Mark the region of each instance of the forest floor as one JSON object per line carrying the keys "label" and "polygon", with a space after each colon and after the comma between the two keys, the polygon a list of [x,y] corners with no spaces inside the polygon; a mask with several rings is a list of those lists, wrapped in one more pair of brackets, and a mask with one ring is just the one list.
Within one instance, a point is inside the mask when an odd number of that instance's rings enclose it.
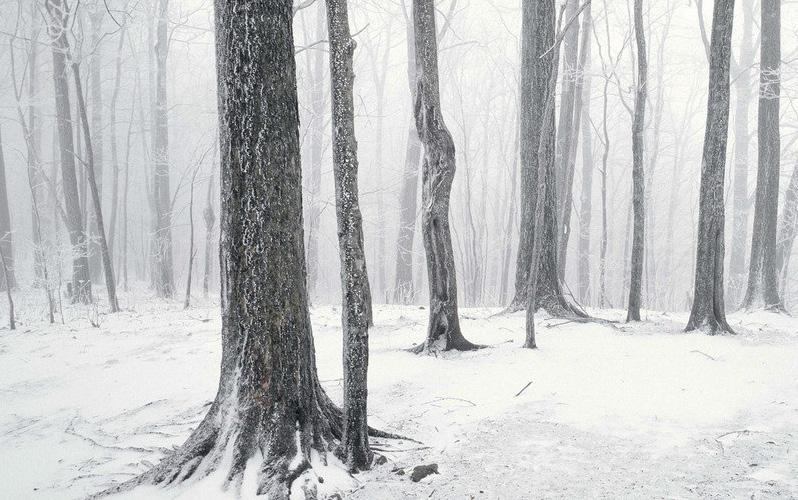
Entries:
{"label": "forest floor", "polygon": [[[737,336],[715,336],[681,332],[687,315],[647,312],[645,322],[633,325],[581,324],[538,316],[538,351],[523,350],[524,315],[495,316],[497,309],[462,309],[462,331],[471,340],[491,347],[473,352],[420,357],[403,350],[425,337],[426,308],[377,305],[370,343],[369,403],[370,425],[416,438],[424,444],[381,440],[373,444],[389,461],[369,472],[356,475],[341,494],[358,499],[442,498],[449,499],[608,498],[798,498],[798,319],[761,312],[730,315]],[[184,311],[181,304],[123,296],[124,311],[115,315],[98,314],[92,308],[67,307],[65,324],[44,324],[39,297],[21,295],[16,308],[21,316],[17,331],[0,330],[0,499],[81,498],[141,472],[183,441],[202,417],[217,388],[220,350],[218,305],[206,301]],[[324,306],[312,310],[320,380],[334,400],[341,399],[341,331],[338,307]],[[224,498],[219,489],[161,489],[162,498]],[[437,463],[439,471],[415,484],[409,477],[414,465]],[[621,311],[590,310],[596,316],[620,321]],[[154,498],[150,489],[140,498]]]}

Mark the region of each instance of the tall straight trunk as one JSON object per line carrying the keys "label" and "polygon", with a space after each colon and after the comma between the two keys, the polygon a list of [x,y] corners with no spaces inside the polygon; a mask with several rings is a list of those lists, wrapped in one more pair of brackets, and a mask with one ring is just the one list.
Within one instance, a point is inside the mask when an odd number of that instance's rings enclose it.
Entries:
{"label": "tall straight trunk", "polygon": [[[569,237],[573,182],[575,166],[571,152],[578,142],[578,125],[581,112],[581,96],[579,90],[580,73],[579,44],[579,23],[573,22],[570,26],[566,27],[562,38],[561,49],[563,53],[560,108],[556,140],[556,174],[559,232],[558,243],[559,247],[558,262],[558,279],[563,280]],[[564,13],[565,19],[571,19],[579,10],[579,0],[566,0]]]}
{"label": "tall straight trunk", "polygon": [[[306,179],[309,203],[307,209],[308,224],[307,247],[308,282],[309,294],[312,300],[316,293],[319,279],[319,239],[321,208],[321,174],[323,155],[324,121],[325,103],[323,66],[324,68],[324,52],[320,50],[313,50],[308,53],[309,74],[312,75],[311,88],[311,107],[312,117],[310,125],[310,164],[309,175]],[[324,5],[319,1],[317,14],[316,35],[319,40],[323,40],[325,36],[325,12]]]}
{"label": "tall straight trunk", "polygon": [[[98,6],[89,16],[92,32],[91,39],[93,50],[90,60],[89,71],[89,88],[91,95],[90,110],[92,149],[91,154],[93,158],[95,169],[94,173],[101,205],[103,196],[104,147],[103,132],[103,99],[101,66],[102,62],[102,50],[101,37],[102,23],[106,8]],[[92,280],[96,282],[101,279],[103,266],[98,225],[93,211],[89,211],[88,220],[89,250],[89,261]],[[88,210],[89,205],[87,203],[84,209]]]}
{"label": "tall straight trunk", "polygon": [[[16,330],[16,319],[13,299],[11,291],[12,286],[5,286],[4,288],[6,292],[8,302],[9,320],[9,330]],[[12,281],[11,275],[9,273],[9,269],[5,255],[5,251],[0,244],[0,266],[2,266],[2,278],[5,285]]]}
{"label": "tall straight trunk", "polygon": [[372,75],[376,96],[376,120],[375,130],[376,142],[375,147],[376,169],[375,176],[377,187],[377,211],[380,217],[376,226],[377,231],[376,240],[376,257],[375,261],[377,268],[375,283],[376,293],[380,301],[388,301],[388,286],[386,276],[386,238],[385,229],[387,225],[385,218],[383,179],[383,136],[385,108],[385,85],[388,72],[388,65],[391,46],[391,29],[388,25],[386,43],[380,67],[377,63],[375,54],[372,61]]}
{"label": "tall straight trunk", "polygon": [[336,213],[338,232],[342,296],[343,350],[343,425],[340,449],[337,453],[351,472],[370,468],[373,455],[368,444],[367,403],[367,392],[369,307],[366,303],[371,297],[366,266],[361,213],[359,208],[357,143],[355,135],[353,87],[354,83],[353,58],[355,43],[350,34],[346,0],[326,0],[330,51],[330,64],[332,120],[333,163],[336,191]]}
{"label": "tall straight trunk", "polygon": [[116,295],[116,287],[111,256],[108,247],[105,232],[100,193],[96,179],[94,158],[94,147],[90,130],[89,120],[82,92],[79,68],[77,62],[72,62],[72,69],[76,87],[76,92],[81,121],[83,125],[83,133],[86,149],[86,167],[89,187],[92,198],[94,210],[93,214],[98,235],[106,288],[108,297],[110,312],[114,313],[120,311]]}
{"label": "tall straight trunk", "polygon": [[601,176],[601,231],[599,265],[599,306],[604,307],[609,304],[606,291],[606,277],[608,241],[608,216],[607,193],[608,167],[608,160],[610,144],[607,119],[608,109],[608,89],[610,81],[610,76],[605,74],[605,79],[602,97],[602,120],[603,144]]}
{"label": "tall straight trunk", "polygon": [[798,161],[796,161],[785,196],[779,228],[778,234],[777,253],[777,266],[780,272],[780,277],[782,298],[786,303],[787,278],[790,258],[792,251],[795,238],[798,231]]}
{"label": "tall straight trunk", "polygon": [[[298,495],[314,499],[320,482],[311,454],[333,452],[343,433],[341,410],[334,406],[319,383],[308,303],[302,215],[302,191],[296,71],[292,30],[293,8],[292,0],[217,0],[215,9],[221,167],[222,357],[218,392],[207,414],[182,447],[171,453],[155,468],[109,491],[125,491],[142,484],[167,485],[220,473],[224,487],[232,494],[282,500]],[[250,484],[255,491],[239,491]]]}
{"label": "tall straight trunk", "polygon": [[212,174],[208,184],[206,207],[203,212],[203,217],[205,224],[205,256],[203,278],[203,296],[207,297],[209,293],[209,289],[213,241],[213,234],[216,218],[213,206],[213,198],[214,178]]}
{"label": "tall straight trunk", "polygon": [[502,261],[501,276],[501,285],[499,297],[500,303],[505,304],[508,299],[510,280],[510,268],[512,256],[512,240],[513,226],[515,222],[516,210],[518,176],[520,126],[520,122],[516,122],[515,128],[512,170],[511,183],[511,188],[504,230],[504,253]]}
{"label": "tall straight trunk", "polygon": [[577,249],[577,293],[580,300],[585,303],[590,302],[591,276],[590,262],[591,258],[591,248],[590,241],[592,217],[592,202],[593,180],[592,120],[590,116],[591,88],[590,66],[592,19],[591,6],[587,6],[583,13],[582,30],[582,41],[580,51],[580,72],[583,106],[580,122],[582,139],[582,173],[579,218],[579,229]]}
{"label": "tall straight trunk", "polygon": [[170,170],[169,160],[168,117],[166,78],[168,46],[168,10],[169,0],[159,0],[157,27],[157,41],[155,45],[156,59],[156,90],[154,155],[155,161],[154,178],[152,183],[155,209],[156,209],[154,234],[155,240],[155,282],[157,295],[170,298],[174,295],[174,281],[172,247]]}
{"label": "tall straight trunk", "polygon": [[733,25],[734,0],[717,0],[714,5],[710,53],[707,115],[702,160],[699,207],[698,239],[697,244],[693,304],[686,330],[703,329],[713,334],[719,331],[732,332],[725,318],[724,287],[724,231],[725,219],[724,196],[724,181],[729,118],[731,41]]}
{"label": "tall straight trunk", "polygon": [[38,7],[36,2],[31,2],[30,19],[31,27],[28,57],[28,101],[27,112],[28,118],[27,131],[27,143],[29,150],[27,157],[27,165],[30,181],[32,185],[31,192],[32,207],[34,214],[32,218],[32,238],[35,253],[34,260],[34,275],[37,280],[43,280],[45,272],[43,231],[42,226],[49,228],[49,216],[44,212],[39,211],[36,205],[37,200],[42,200],[46,199],[45,180],[42,172],[41,153],[41,131],[39,123],[39,113],[37,105],[38,95],[38,80],[39,76],[38,59],[40,20]]}
{"label": "tall straight trunk", "polygon": [[119,192],[120,172],[116,128],[116,112],[121,83],[122,59],[122,52],[126,30],[124,25],[120,31],[117,49],[114,86],[110,107],[110,120],[109,127],[111,146],[112,166],[111,207],[108,240],[109,250],[112,257],[115,255],[114,246],[116,239],[117,225],[119,202]]}
{"label": "tall straight trunk", "polygon": [[634,111],[632,138],[633,144],[633,170],[632,174],[633,194],[633,211],[634,217],[630,273],[629,297],[627,311],[627,321],[640,321],[640,315],[645,233],[645,205],[644,144],[645,112],[647,88],[647,57],[643,23],[643,12],[642,0],[634,0],[634,24],[637,49],[637,60],[638,72]]}
{"label": "tall straight trunk", "polygon": [[740,44],[738,71],[732,74],[735,92],[734,135],[734,160],[731,246],[729,266],[728,299],[734,305],[739,304],[742,298],[746,276],[746,249],[749,231],[750,198],[748,184],[750,164],[749,156],[750,144],[749,121],[749,110],[753,95],[751,69],[755,61],[756,50],[752,35],[754,2],[743,1],[741,6],[743,15],[743,32]]}
{"label": "tall straight trunk", "polygon": [[51,39],[53,59],[53,73],[55,104],[62,179],[62,188],[69,236],[73,257],[71,289],[73,302],[90,303],[92,298],[86,238],[81,210],[75,164],[75,146],[73,140],[73,132],[66,60],[66,53],[68,48],[67,33],[68,14],[62,0],[46,0],[45,4],[49,17],[48,29]]}
{"label": "tall straight trunk", "polygon": [[776,248],[780,161],[780,133],[779,129],[780,97],[780,60],[781,0],[761,0],[761,37],[758,130],[759,154],[752,244],[747,288],[743,303],[743,308],[762,307],[778,310],[783,309],[779,294]]}
{"label": "tall straight trunk", "polygon": [[[421,153],[421,146],[415,124],[411,122],[407,132],[405,160],[399,202],[399,229],[397,241],[397,254],[394,293],[394,302],[404,304],[413,303],[416,295],[413,285],[413,246],[415,231],[418,191],[418,176]],[[407,71],[411,102],[415,102],[416,67],[414,35],[412,24],[408,19],[407,28],[407,50],[408,64]]]}
{"label": "tall straight trunk", "polygon": [[4,271],[0,276],[0,289],[12,289],[17,287],[14,270],[13,245],[13,239],[7,189],[4,157],[2,139],[2,135],[0,132],[0,250],[3,256]]}
{"label": "tall straight trunk", "polygon": [[413,0],[413,8],[416,72],[417,78],[414,107],[415,121],[419,137],[424,147],[422,205],[422,232],[427,261],[430,303],[430,314],[426,341],[418,346],[417,352],[430,352],[450,350],[471,350],[477,347],[466,339],[460,329],[458,311],[456,277],[449,221],[449,199],[455,172],[455,150],[453,140],[443,120],[440,99],[435,11],[433,0]]}
{"label": "tall straight trunk", "polygon": [[189,249],[188,264],[184,302],[184,309],[188,309],[190,307],[191,295],[191,290],[195,252],[194,247],[194,186],[196,179],[197,172],[199,171],[199,165],[193,173],[190,185],[189,218]]}

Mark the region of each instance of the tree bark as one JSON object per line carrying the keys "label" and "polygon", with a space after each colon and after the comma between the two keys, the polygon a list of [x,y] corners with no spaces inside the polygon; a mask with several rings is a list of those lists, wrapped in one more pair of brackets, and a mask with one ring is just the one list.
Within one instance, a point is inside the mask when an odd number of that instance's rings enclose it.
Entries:
{"label": "tree bark", "polygon": [[430,352],[452,350],[471,350],[478,347],[464,338],[460,329],[458,313],[456,277],[449,221],[449,199],[456,166],[454,143],[443,119],[440,100],[435,12],[433,0],[413,0],[414,37],[417,74],[414,108],[415,121],[419,137],[424,147],[422,205],[422,230],[427,263],[430,303],[430,315],[426,341],[418,346],[416,352]]}
{"label": "tree bark", "polygon": [[644,147],[645,113],[647,86],[647,60],[646,45],[643,25],[642,0],[635,0],[634,7],[634,24],[637,52],[638,77],[635,101],[632,136],[633,146],[633,213],[634,217],[630,274],[630,285],[627,313],[627,321],[640,321],[641,294],[644,252],[645,230],[645,204]]}
{"label": "tree bark", "polygon": [[169,158],[167,94],[166,81],[168,46],[168,10],[169,0],[159,0],[156,43],[155,45],[156,59],[155,138],[154,143],[154,153],[155,165],[153,182],[155,214],[154,240],[155,262],[155,287],[159,297],[171,298],[175,292],[174,282],[172,244],[170,171]]}
{"label": "tree bark", "polygon": [[591,5],[583,11],[582,38],[580,53],[580,74],[584,105],[580,122],[582,139],[582,175],[579,218],[579,229],[577,249],[577,291],[580,302],[586,303],[590,302],[591,278],[590,262],[591,250],[590,240],[592,217],[593,164],[592,135],[592,122],[590,116],[591,91],[590,62],[590,56],[592,21]]}
{"label": "tree bark", "polygon": [[346,0],[326,0],[330,51],[330,72],[331,84],[333,163],[336,191],[336,213],[338,232],[342,296],[343,350],[343,425],[340,449],[337,453],[350,471],[369,469],[373,457],[368,440],[367,408],[368,334],[369,321],[367,301],[371,300],[363,240],[362,217],[359,209],[357,144],[355,135],[353,87],[354,83],[353,58],[355,43],[350,34]]}
{"label": "tree bark", "polygon": [[734,0],[719,0],[714,3],[709,68],[709,82],[707,116],[702,159],[699,208],[698,238],[696,256],[694,298],[691,313],[686,330],[702,329],[711,334],[722,332],[733,333],[725,318],[724,287],[724,231],[725,219],[724,196],[724,181],[729,117],[731,40],[733,24]]}
{"label": "tree bark", "polygon": [[755,307],[777,310],[783,309],[779,294],[776,248],[780,161],[779,101],[780,95],[780,60],[781,0],[761,0],[761,40],[758,127],[759,154],[752,244],[747,288],[742,306],[747,309]]}
{"label": "tree bark", "polygon": [[122,52],[126,30],[124,24],[120,31],[116,57],[115,77],[114,86],[110,107],[110,119],[109,128],[111,144],[112,167],[113,173],[111,192],[111,207],[109,228],[108,235],[108,244],[110,253],[112,257],[115,255],[114,246],[116,239],[119,202],[119,190],[120,172],[116,128],[116,118],[117,104],[120,90],[122,66]]}
{"label": "tree bark", "polygon": [[[103,108],[102,74],[101,70],[102,60],[102,50],[101,37],[102,23],[105,12],[104,6],[95,5],[92,12],[88,15],[92,29],[91,42],[93,50],[90,58],[88,83],[91,96],[90,106],[88,110],[90,114],[92,143],[93,150],[91,152],[95,168],[94,174],[98,190],[100,203],[102,203],[103,183],[104,174]],[[103,266],[99,232],[97,221],[93,213],[89,213],[88,218],[89,252],[89,263],[92,281],[97,282],[101,279]]]}
{"label": "tree bark", "polygon": [[68,48],[67,33],[68,13],[62,0],[46,0],[45,4],[49,17],[48,29],[51,39],[53,59],[53,73],[56,116],[62,178],[62,186],[69,237],[73,255],[71,297],[73,302],[90,303],[92,299],[86,237],[83,224],[76,173],[70,99],[66,61],[66,53]]}
{"label": "tree bark", "polygon": [[777,258],[777,266],[780,271],[781,287],[782,299],[786,302],[787,279],[789,264],[795,238],[798,231],[798,163],[796,161],[785,196],[778,235]]}
{"label": "tree bark", "polygon": [[341,414],[325,393],[318,380],[308,302],[302,216],[302,190],[296,72],[292,27],[293,11],[292,0],[216,0],[215,13],[221,168],[222,357],[219,390],[207,414],[183,446],[146,473],[106,492],[126,491],[144,483],[163,485],[201,478],[219,470],[224,479],[223,487],[239,493],[245,474],[252,474],[257,493],[273,500],[285,500],[299,492],[312,499],[318,476],[312,471],[311,452],[323,454],[333,450],[343,434]]}

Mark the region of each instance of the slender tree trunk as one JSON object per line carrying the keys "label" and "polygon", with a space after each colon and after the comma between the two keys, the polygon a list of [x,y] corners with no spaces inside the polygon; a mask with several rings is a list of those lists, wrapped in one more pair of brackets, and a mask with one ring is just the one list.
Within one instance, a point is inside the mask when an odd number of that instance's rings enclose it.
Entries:
{"label": "slender tree trunk", "polygon": [[169,0],[159,0],[157,27],[157,41],[155,45],[156,60],[155,138],[154,145],[155,167],[153,183],[154,197],[156,212],[154,233],[155,239],[155,278],[156,291],[160,297],[171,298],[174,294],[174,281],[172,247],[170,170],[169,159],[167,93],[166,80],[168,45],[168,10]]}
{"label": "slender tree trunk", "polygon": [[194,219],[193,215],[194,209],[194,186],[196,179],[197,172],[199,171],[199,165],[192,176],[190,187],[189,220],[189,227],[190,231],[189,242],[189,251],[186,287],[184,302],[184,309],[190,308],[192,276],[193,266],[195,254],[194,245]]}
{"label": "slender tree trunk", "polygon": [[[37,199],[41,200],[45,199],[45,182],[43,178],[41,159],[41,132],[39,122],[39,113],[37,105],[38,97],[38,57],[40,22],[39,10],[36,2],[31,2],[30,19],[31,27],[28,57],[28,102],[27,111],[28,117],[27,140],[29,151],[27,157],[27,165],[29,173],[29,180],[32,184],[31,196],[34,215],[32,219],[32,239],[35,251],[34,264],[34,274],[37,281],[44,279],[45,256],[42,235],[42,226],[49,227],[49,217],[45,214],[40,213],[35,205]],[[50,285],[45,283],[46,288]]]}
{"label": "slender tree trunk", "polygon": [[[567,247],[570,234],[570,217],[571,213],[573,180],[575,167],[571,153],[578,143],[579,117],[581,113],[580,72],[582,62],[579,58],[579,24],[574,22],[566,28],[562,40],[563,63],[561,85],[561,95],[557,134],[556,158],[558,217],[559,224],[558,276],[561,281],[564,275]],[[564,15],[566,19],[571,19],[578,11],[580,4],[578,0],[566,0]]]}
{"label": "slender tree trunk", "polygon": [[580,74],[584,105],[580,122],[582,139],[582,175],[579,218],[579,229],[577,251],[577,287],[579,299],[584,303],[589,303],[591,286],[591,271],[590,266],[591,254],[590,237],[591,233],[593,177],[592,122],[590,116],[591,89],[590,64],[592,20],[591,6],[587,6],[583,13],[582,38],[580,53]]}
{"label": "slender tree trunk", "polygon": [[[4,286],[5,289],[9,306],[9,330],[16,330],[16,322],[13,298],[11,292],[12,286]],[[5,251],[0,244],[0,264],[2,264],[3,278],[4,283],[12,283],[12,278],[9,272],[9,267],[5,255]]]}
{"label": "slender tree trunk", "polygon": [[114,246],[116,240],[117,224],[119,201],[119,183],[120,172],[117,141],[116,126],[116,111],[121,82],[122,60],[122,52],[126,29],[124,25],[120,32],[116,58],[116,66],[114,86],[110,107],[110,122],[109,126],[111,145],[112,166],[113,174],[111,192],[112,190],[110,219],[108,237],[109,251],[112,257],[115,255]]}
{"label": "slender tree trunk", "polygon": [[637,52],[638,77],[635,101],[632,138],[633,142],[633,210],[634,216],[629,294],[627,313],[627,321],[640,321],[641,294],[643,266],[645,233],[644,144],[646,96],[647,92],[647,57],[643,23],[643,12],[642,0],[635,0],[634,7],[634,23]]}
{"label": "slender tree trunk", "polygon": [[691,313],[686,330],[703,329],[713,334],[719,331],[733,333],[725,318],[724,287],[724,232],[725,218],[724,195],[724,181],[729,118],[731,41],[733,25],[734,0],[719,0],[714,3],[709,68],[709,84],[706,126],[702,160],[696,259],[694,296]]}
{"label": "slender tree trunk", "polygon": [[440,100],[435,12],[433,0],[413,0],[413,12],[417,79],[414,108],[416,125],[419,137],[424,147],[422,204],[422,230],[427,262],[430,302],[430,316],[426,341],[418,346],[417,352],[430,352],[450,350],[469,350],[478,348],[463,336],[459,324],[456,277],[449,221],[449,199],[455,171],[455,152],[453,140],[443,120]]}
{"label": "slender tree trunk", "polygon": [[[89,110],[91,123],[92,153],[95,169],[94,174],[101,204],[103,196],[104,159],[103,120],[103,97],[101,64],[102,66],[102,53],[101,34],[103,17],[106,13],[104,6],[96,5],[93,11],[88,15],[92,30],[91,41],[93,50],[90,58],[88,84],[91,95],[91,100]],[[94,282],[99,282],[102,275],[103,264],[97,220],[88,208],[88,202],[83,209],[88,210],[89,261],[91,277]]]}
{"label": "slender tree trunk", "polygon": [[62,0],[46,0],[45,6],[50,17],[48,25],[52,45],[54,90],[62,180],[62,187],[70,242],[73,256],[71,294],[72,302],[90,303],[92,298],[86,238],[81,210],[75,164],[75,148],[73,137],[71,110],[66,62],[66,53],[68,49],[67,34],[67,24],[69,17]]}
{"label": "slender tree trunk", "polygon": [[357,145],[355,135],[353,86],[354,82],[353,59],[355,43],[350,34],[346,0],[326,0],[330,51],[330,68],[332,104],[333,162],[336,190],[336,205],[341,273],[342,298],[344,403],[343,408],[343,431],[338,455],[350,471],[366,470],[370,467],[373,456],[368,444],[367,403],[368,335],[369,322],[367,301],[371,299],[363,241],[362,220],[358,197],[358,168]]}
{"label": "slender tree trunk", "polygon": [[89,121],[82,92],[79,68],[77,63],[73,62],[72,67],[76,88],[76,92],[81,119],[83,126],[83,133],[86,149],[86,165],[89,187],[91,193],[94,209],[94,218],[97,230],[109,304],[110,312],[114,313],[120,311],[116,295],[116,287],[112,262],[106,239],[100,194],[95,173],[94,152],[89,125]]}
{"label": "slender tree trunk", "polygon": [[0,134],[0,251],[2,251],[4,269],[1,277],[0,289],[12,289],[17,287],[14,271],[13,246],[13,238],[11,225],[6,178],[4,156],[2,140],[2,134]]}
{"label": "slender tree trunk", "polygon": [[780,272],[781,292],[783,301],[786,303],[787,278],[790,258],[792,251],[795,238],[798,231],[798,161],[797,161],[792,173],[785,195],[784,201],[778,234],[777,251],[777,267]]}
{"label": "slender tree trunk", "polygon": [[750,144],[749,121],[749,110],[753,92],[751,74],[751,68],[754,64],[756,52],[752,35],[754,2],[742,1],[741,5],[743,16],[743,29],[740,47],[738,70],[733,76],[736,103],[734,117],[734,162],[731,248],[729,264],[728,301],[735,306],[741,302],[746,278],[746,249],[749,231],[750,198],[748,184],[750,164],[749,157]]}
{"label": "slender tree trunk", "polygon": [[211,263],[213,244],[213,234],[216,218],[213,206],[213,196],[214,178],[212,174],[208,186],[206,206],[203,212],[203,216],[205,224],[205,258],[203,278],[203,296],[207,298],[209,293],[210,274],[211,268]]}
{"label": "slender tree trunk", "polygon": [[[413,285],[413,244],[415,233],[418,191],[418,176],[421,151],[421,144],[415,126],[412,122],[408,129],[407,136],[406,149],[399,203],[400,207],[399,218],[399,229],[397,241],[397,256],[394,295],[394,302],[402,304],[408,304],[413,303],[416,295]],[[411,102],[415,102],[416,68],[414,35],[411,22],[407,23],[407,33],[408,81],[410,89]]]}
{"label": "slender tree trunk", "polygon": [[[302,191],[296,73],[292,29],[293,9],[292,0],[216,0],[215,16],[218,78],[221,167],[222,357],[219,390],[206,416],[183,445],[150,471],[109,491],[124,491],[145,483],[162,485],[200,478],[218,471],[224,478],[223,487],[238,494],[245,476],[251,477],[256,490],[242,493],[246,496],[258,494],[270,499],[283,500],[299,495],[314,499],[318,480],[310,454],[334,451],[343,434],[342,411],[333,405],[318,381],[307,293],[302,216]],[[251,54],[261,54],[253,60]]]}
{"label": "slender tree trunk", "polygon": [[761,40],[758,127],[759,155],[752,245],[747,289],[743,303],[743,308],[763,307],[776,310],[783,310],[779,294],[776,248],[780,163],[780,133],[779,129],[780,105],[780,68],[781,46],[780,41],[781,19],[781,0],[761,0]]}

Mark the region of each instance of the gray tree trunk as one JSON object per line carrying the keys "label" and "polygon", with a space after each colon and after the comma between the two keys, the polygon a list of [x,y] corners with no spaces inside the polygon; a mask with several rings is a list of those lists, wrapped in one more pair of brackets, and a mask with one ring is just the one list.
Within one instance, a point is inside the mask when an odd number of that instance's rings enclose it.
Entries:
{"label": "gray tree trunk", "polygon": [[783,309],[779,294],[776,248],[780,161],[780,133],[779,129],[780,97],[780,60],[781,0],[761,0],[761,37],[758,130],[759,154],[752,243],[747,287],[742,306],[746,308],[761,307],[778,310]]}
{"label": "gray tree trunk", "polygon": [[0,134],[0,250],[3,256],[4,272],[0,274],[0,289],[15,289],[17,285],[14,272],[14,262],[13,239],[7,189],[4,156],[2,144],[2,134]]}
{"label": "gray tree trunk", "polygon": [[156,86],[154,156],[155,162],[154,176],[152,184],[155,210],[154,245],[155,257],[154,261],[155,267],[154,272],[156,293],[161,297],[171,298],[175,293],[174,280],[172,246],[170,173],[169,156],[167,90],[166,81],[168,46],[168,10],[169,0],[159,0],[155,50],[156,56]]}
{"label": "gray tree trunk", "polygon": [[68,14],[62,0],[46,0],[45,5],[49,16],[48,29],[51,39],[53,59],[53,70],[55,105],[62,178],[62,186],[69,237],[73,256],[71,292],[73,302],[90,303],[92,299],[86,238],[81,210],[74,156],[76,150],[74,145],[66,58],[68,48],[67,33]]}
{"label": "gray tree trunk", "polygon": [[330,76],[331,80],[333,163],[336,191],[336,212],[338,231],[342,296],[343,350],[343,426],[339,456],[351,472],[369,469],[373,457],[368,441],[367,408],[367,392],[369,307],[367,301],[371,300],[363,240],[362,218],[359,206],[357,141],[355,135],[353,87],[354,83],[353,58],[355,43],[350,34],[346,0],[326,0],[330,51]]}
{"label": "gray tree trunk", "polygon": [[709,82],[707,114],[702,160],[695,274],[695,283],[692,309],[686,330],[702,329],[712,334],[719,332],[733,333],[725,318],[724,287],[724,233],[725,219],[724,196],[724,181],[729,118],[731,41],[733,25],[734,0],[717,0],[714,5],[709,66]]}
{"label": "gray tree trunk", "polygon": [[459,326],[456,277],[449,221],[449,199],[455,171],[455,152],[453,140],[444,122],[441,109],[440,100],[435,12],[433,0],[413,0],[414,33],[417,74],[414,108],[415,120],[419,137],[424,147],[422,205],[422,230],[427,263],[430,303],[430,315],[426,341],[418,346],[417,352],[429,352],[451,350],[469,350],[478,348],[463,336]]}
{"label": "gray tree trunk", "polygon": [[632,173],[633,189],[633,213],[634,217],[630,274],[630,284],[627,314],[627,321],[640,321],[641,294],[644,252],[645,230],[645,204],[644,147],[645,113],[647,86],[647,57],[643,21],[643,12],[642,0],[634,0],[634,24],[637,49],[637,67],[638,72],[634,111],[632,138],[633,144],[633,169]]}
{"label": "gray tree trunk", "polygon": [[581,32],[582,40],[580,51],[580,74],[584,105],[580,122],[582,139],[582,175],[579,220],[579,229],[577,249],[577,291],[580,302],[586,303],[590,302],[591,278],[590,261],[591,249],[590,240],[592,217],[593,169],[594,171],[592,144],[592,122],[590,116],[591,89],[590,64],[592,20],[591,5],[584,9]]}
{"label": "gray tree trunk", "polygon": [[[103,144],[103,99],[101,66],[102,62],[102,53],[101,34],[103,18],[106,12],[104,6],[95,5],[93,11],[88,15],[92,30],[91,42],[93,50],[90,58],[89,73],[89,84],[91,95],[90,112],[92,143],[92,153],[95,169],[94,175],[96,180],[100,203],[102,203],[104,159]],[[97,221],[93,215],[95,211],[90,211],[88,218],[89,252],[89,262],[92,281],[97,282],[101,279],[103,267],[99,233]],[[84,209],[88,210],[88,203]]]}
{"label": "gray tree trunk", "polygon": [[[334,450],[343,433],[341,411],[332,404],[318,380],[308,302],[302,214],[302,190],[296,72],[292,29],[293,11],[292,0],[216,0],[215,11],[221,166],[222,361],[218,393],[206,416],[183,445],[150,471],[107,492],[125,491],[143,483],[166,485],[209,475],[223,468],[224,486],[234,492],[241,486],[245,472],[254,476],[258,494],[273,500],[286,500],[293,494],[313,495],[315,479],[310,461],[312,452],[325,453]],[[261,457],[255,469],[246,467],[255,456]]]}
{"label": "gray tree trunk", "polygon": [[205,256],[203,278],[203,296],[207,297],[209,293],[209,288],[213,242],[213,234],[216,218],[213,206],[213,193],[214,179],[212,175],[209,181],[207,195],[206,207],[203,212],[203,217],[205,224]]}
{"label": "gray tree trunk", "polygon": [[785,196],[778,234],[777,257],[777,266],[780,271],[781,288],[782,298],[786,303],[787,276],[790,258],[792,251],[795,238],[798,231],[798,163],[796,161]]}
{"label": "gray tree trunk", "polygon": [[[394,303],[407,304],[413,303],[416,295],[413,285],[413,246],[415,230],[418,190],[418,176],[421,151],[421,146],[415,124],[411,123],[407,133],[406,150],[399,203],[400,207],[399,216],[399,229],[397,241],[397,256],[394,293]],[[407,32],[408,81],[410,90],[411,102],[415,102],[416,67],[414,35],[411,23],[408,19]]]}
{"label": "gray tree trunk", "polygon": [[119,158],[116,128],[116,118],[117,104],[121,85],[122,61],[122,53],[126,30],[124,25],[120,30],[119,39],[117,48],[115,74],[114,87],[110,107],[110,119],[109,128],[111,144],[112,167],[111,206],[110,219],[108,235],[108,244],[111,257],[115,256],[114,245],[116,238],[119,201],[119,187],[120,175]]}
{"label": "gray tree trunk", "polygon": [[[736,101],[734,117],[734,162],[731,248],[729,265],[728,298],[732,304],[739,304],[742,298],[746,276],[746,249],[749,231],[750,198],[748,184],[750,164],[749,159],[750,142],[749,123],[749,110],[753,94],[751,68],[754,64],[756,52],[752,34],[754,12],[754,2],[743,1],[741,6],[743,14],[743,31],[740,47],[739,61],[737,65],[732,64]],[[733,71],[736,65],[737,71]]]}

